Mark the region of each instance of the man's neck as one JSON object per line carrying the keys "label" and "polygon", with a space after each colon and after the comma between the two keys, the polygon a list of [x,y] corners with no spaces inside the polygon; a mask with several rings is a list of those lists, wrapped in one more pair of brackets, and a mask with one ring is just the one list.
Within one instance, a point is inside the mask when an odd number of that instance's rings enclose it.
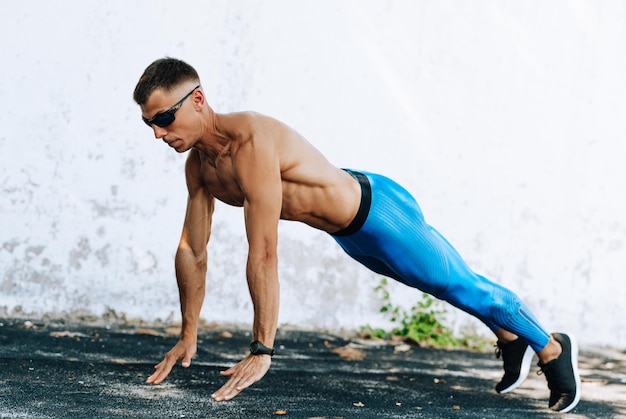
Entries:
{"label": "man's neck", "polygon": [[229,145],[231,141],[230,137],[219,129],[219,115],[211,111],[209,116],[207,118],[207,122],[203,129],[202,135],[199,141],[193,147],[208,157],[213,162]]}

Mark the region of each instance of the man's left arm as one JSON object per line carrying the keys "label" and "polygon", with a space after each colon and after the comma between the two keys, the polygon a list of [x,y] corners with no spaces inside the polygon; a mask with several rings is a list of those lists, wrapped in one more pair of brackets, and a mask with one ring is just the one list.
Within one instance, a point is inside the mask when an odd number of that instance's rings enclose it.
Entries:
{"label": "man's left arm", "polygon": [[[268,138],[249,139],[233,154],[236,176],[244,195],[244,213],[249,249],[246,272],[249,289],[254,308],[253,340],[258,341],[268,347],[273,347],[277,328],[279,305],[279,286],[277,264],[277,231],[282,205],[282,186],[278,151],[273,140]],[[243,390],[261,379],[269,370],[271,363],[271,355],[257,355],[249,354],[245,359],[220,374],[230,377],[226,384],[211,396],[217,401],[230,400]]]}

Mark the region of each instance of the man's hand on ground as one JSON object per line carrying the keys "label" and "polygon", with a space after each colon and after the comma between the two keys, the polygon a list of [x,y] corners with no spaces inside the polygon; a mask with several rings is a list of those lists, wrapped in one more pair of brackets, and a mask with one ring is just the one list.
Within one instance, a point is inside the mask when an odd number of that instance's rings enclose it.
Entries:
{"label": "man's hand on ground", "polygon": [[236,396],[242,391],[256,382],[262,379],[269,369],[271,364],[271,357],[268,355],[250,355],[238,363],[234,366],[220,373],[223,376],[230,377],[226,384],[210,396],[216,401],[230,400]]}
{"label": "man's hand on ground", "polygon": [[182,360],[182,367],[187,368],[190,366],[192,357],[196,354],[197,346],[195,342],[192,342],[180,340],[165,356],[163,360],[155,366],[155,373],[148,378],[146,382],[148,384],[159,384],[167,377],[177,361]]}

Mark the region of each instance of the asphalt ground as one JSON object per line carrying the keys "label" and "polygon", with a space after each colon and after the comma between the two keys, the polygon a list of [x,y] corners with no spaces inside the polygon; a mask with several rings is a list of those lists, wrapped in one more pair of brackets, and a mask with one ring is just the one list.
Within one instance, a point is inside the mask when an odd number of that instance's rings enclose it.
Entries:
{"label": "asphalt ground", "polygon": [[371,341],[328,333],[280,329],[277,339],[277,354],[266,377],[231,401],[216,403],[208,396],[226,381],[218,373],[245,356],[251,338],[248,331],[215,326],[203,328],[199,333],[198,353],[189,369],[176,367],[165,382],[158,386],[144,384],[153,367],[176,342],[176,328],[123,325],[99,325],[52,320],[0,319],[0,418],[403,418],[626,418],[626,353],[606,348],[585,348],[581,350],[580,367],[583,384],[582,399],[577,408],[565,415],[552,413],[547,407],[548,391],[545,378],[537,374],[534,364],[530,376],[518,390],[506,395],[499,395],[492,389],[501,376],[501,362],[491,353],[423,348],[398,342]]}

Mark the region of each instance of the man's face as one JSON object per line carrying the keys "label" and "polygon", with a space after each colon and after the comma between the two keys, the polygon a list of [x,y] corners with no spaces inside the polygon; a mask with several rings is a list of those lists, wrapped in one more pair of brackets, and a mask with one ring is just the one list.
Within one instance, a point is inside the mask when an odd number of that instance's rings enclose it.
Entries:
{"label": "man's face", "polygon": [[200,86],[191,82],[182,84],[168,93],[162,89],[157,89],[151,94],[146,103],[141,106],[142,118],[154,131],[155,137],[163,139],[167,144],[178,152],[183,152],[189,150],[197,139],[194,135],[194,127],[198,126],[199,111],[201,108],[198,104],[202,94],[196,94]]}

